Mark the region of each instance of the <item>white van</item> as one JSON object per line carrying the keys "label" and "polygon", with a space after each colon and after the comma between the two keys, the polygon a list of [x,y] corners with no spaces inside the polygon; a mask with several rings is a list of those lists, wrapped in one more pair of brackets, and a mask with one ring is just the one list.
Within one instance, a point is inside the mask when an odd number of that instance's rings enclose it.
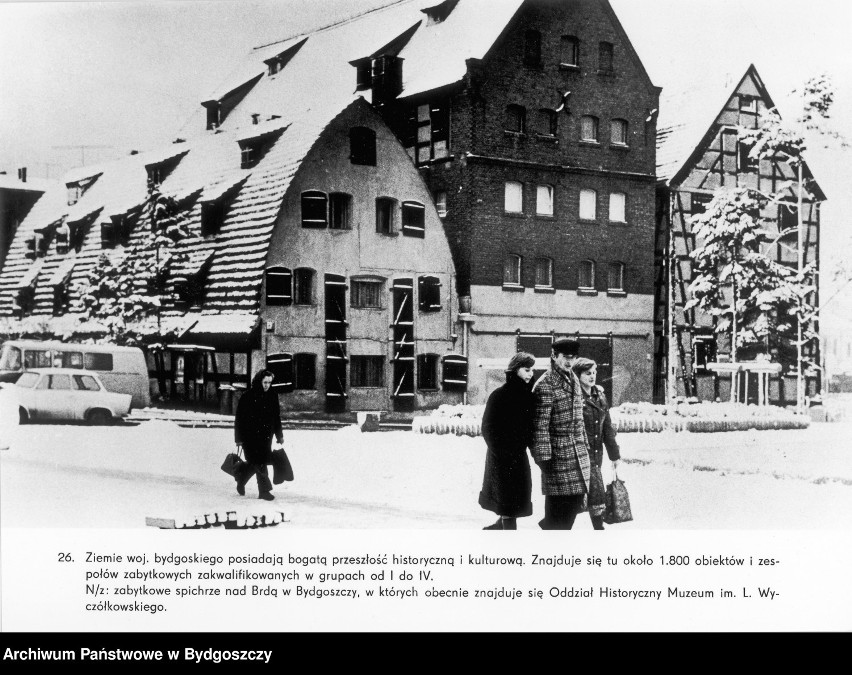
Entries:
{"label": "white van", "polygon": [[78,344],[55,341],[22,340],[14,339],[5,341],[0,349],[0,382],[15,382],[24,371],[36,368],[69,368],[96,371],[108,391],[131,394],[133,408],[149,407],[150,403],[150,388],[147,364],[143,353],[140,348],[101,344]]}

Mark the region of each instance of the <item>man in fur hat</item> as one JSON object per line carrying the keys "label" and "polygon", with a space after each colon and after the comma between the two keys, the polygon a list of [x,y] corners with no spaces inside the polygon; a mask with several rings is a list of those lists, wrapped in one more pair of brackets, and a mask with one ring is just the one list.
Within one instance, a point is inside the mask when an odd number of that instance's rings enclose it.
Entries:
{"label": "man in fur hat", "polygon": [[577,514],[582,510],[584,497],[589,491],[590,472],[590,457],[583,416],[583,397],[580,384],[571,367],[578,356],[578,341],[563,337],[552,344],[551,368],[535,383],[534,392],[535,403],[533,459],[541,470],[542,492],[545,496],[545,517],[539,524],[542,529],[571,530]]}

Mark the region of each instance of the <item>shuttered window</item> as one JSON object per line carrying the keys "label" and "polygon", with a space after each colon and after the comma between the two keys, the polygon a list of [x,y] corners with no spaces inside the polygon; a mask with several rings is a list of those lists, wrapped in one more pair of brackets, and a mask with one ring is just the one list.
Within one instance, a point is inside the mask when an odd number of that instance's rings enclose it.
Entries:
{"label": "shuttered window", "polygon": [[418,280],[419,310],[425,312],[436,312],[441,310],[441,303],[440,290],[441,286],[440,279],[434,276],[421,276]]}
{"label": "shuttered window", "polygon": [[292,353],[272,353],[267,355],[266,369],[270,371],[274,377],[272,384],[272,388],[279,392],[291,392],[294,388],[293,357]]}
{"label": "shuttered window", "polygon": [[266,270],[266,304],[269,306],[287,306],[292,304],[292,271],[283,267],[273,267]]}

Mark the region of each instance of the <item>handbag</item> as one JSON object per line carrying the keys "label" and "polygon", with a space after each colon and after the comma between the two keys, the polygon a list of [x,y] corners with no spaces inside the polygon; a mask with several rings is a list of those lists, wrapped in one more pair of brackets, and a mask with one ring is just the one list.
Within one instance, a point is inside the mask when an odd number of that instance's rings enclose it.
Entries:
{"label": "handbag", "polygon": [[238,453],[231,452],[227,454],[220,468],[226,473],[236,478],[237,473],[242,466],[247,463],[242,459]]}
{"label": "handbag", "polygon": [[294,473],[288,457],[283,447],[272,451],[273,484],[279,484],[285,481],[294,481]]}
{"label": "handbag", "polygon": [[606,507],[603,516],[603,521],[608,524],[612,524],[632,521],[633,519],[628,493],[623,481],[619,480],[614,470],[613,474],[614,478],[609,484],[606,489]]}

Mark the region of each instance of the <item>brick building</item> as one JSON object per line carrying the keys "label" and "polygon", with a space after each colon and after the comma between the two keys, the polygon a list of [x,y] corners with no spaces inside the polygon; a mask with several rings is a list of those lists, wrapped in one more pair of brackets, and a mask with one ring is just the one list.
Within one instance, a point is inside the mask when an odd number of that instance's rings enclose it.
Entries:
{"label": "brick building", "polygon": [[[731,376],[708,369],[708,363],[731,360],[731,334],[715,332],[715,318],[695,308],[685,309],[693,270],[690,254],[697,246],[689,218],[702,212],[719,188],[748,187],[767,193],[780,193],[783,185],[796,179],[795,171],[781,158],[757,161],[748,157],[750,147],[738,140],[737,127],[758,128],[760,116],[775,106],[756,68],[750,65],[738,83],[705,76],[701,85],[669,94],[662,99],[658,138],[658,221],[656,266],[655,373],[654,399],[663,402],[671,394],[708,400],[729,400],[731,393]],[[796,403],[796,349],[791,340],[740,346],[737,360],[746,361],[765,354],[784,369],[769,378],[769,402],[785,406]],[[769,202],[759,215],[778,236],[765,250],[774,261],[796,268],[798,259],[796,192],[790,187],[782,196],[785,204]],[[819,262],[820,230],[820,203],[826,199],[818,185],[812,181],[803,197],[804,263]],[[756,376],[748,382],[741,380],[740,400],[758,401]],[[806,379],[806,394],[812,396],[820,391],[819,374],[813,371]],[[819,342],[812,341],[804,347],[805,355],[820,365]],[[811,172],[804,166],[805,177],[812,179]],[[819,305],[818,291],[812,304]]]}
{"label": "brick building", "polygon": [[[270,361],[298,390],[281,403],[294,409],[413,409],[461,400],[480,404],[502,377],[502,369],[517,349],[535,352],[544,368],[553,337],[579,335],[584,353],[600,361],[600,380],[615,402],[651,398],[656,114],[659,97],[607,0],[404,0],[318,30],[255,47],[227,80],[199,105],[172,147],[102,167],[87,167],[66,178],[70,206],[33,211],[16,238],[0,281],[0,311],[7,316],[28,312],[17,328],[32,331],[79,332],[75,316],[54,316],[57,293],[71,292],[105,249],[117,256],[145,223],[145,175],[178,204],[192,235],[185,243],[187,257],[169,272],[180,302],[164,308],[161,318],[198,351],[175,347],[156,363],[176,395],[246,378]],[[76,244],[70,257],[55,250],[56,233]],[[374,165],[351,161],[366,145],[374,147]]]}

